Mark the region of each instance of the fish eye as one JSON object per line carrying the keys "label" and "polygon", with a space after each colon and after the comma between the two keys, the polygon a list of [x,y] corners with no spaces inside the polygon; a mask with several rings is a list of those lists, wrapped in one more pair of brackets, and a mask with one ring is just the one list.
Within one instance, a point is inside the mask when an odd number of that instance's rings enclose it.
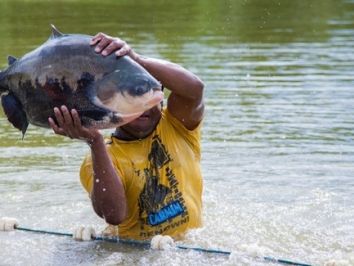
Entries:
{"label": "fish eye", "polygon": [[135,95],[141,95],[145,93],[146,91],[146,86],[138,86],[136,87],[135,88]]}

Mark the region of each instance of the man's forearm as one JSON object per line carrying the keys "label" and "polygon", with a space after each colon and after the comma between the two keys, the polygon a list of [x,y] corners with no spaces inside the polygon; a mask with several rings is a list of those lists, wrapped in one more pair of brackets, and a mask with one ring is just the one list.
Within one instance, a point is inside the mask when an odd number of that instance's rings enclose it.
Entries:
{"label": "man's forearm", "polygon": [[106,149],[103,137],[101,137],[90,144],[93,164],[94,177],[93,184],[93,188],[91,196],[92,203],[95,211],[98,215],[105,219],[107,223],[115,225],[121,223],[126,218],[127,210],[127,206],[124,188],[120,178],[116,172]]}

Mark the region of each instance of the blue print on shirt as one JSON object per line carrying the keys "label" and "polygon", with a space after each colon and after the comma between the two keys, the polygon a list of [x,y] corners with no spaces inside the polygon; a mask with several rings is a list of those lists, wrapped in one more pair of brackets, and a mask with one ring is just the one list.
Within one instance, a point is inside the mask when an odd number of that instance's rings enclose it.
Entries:
{"label": "blue print on shirt", "polygon": [[148,221],[150,225],[154,226],[162,223],[183,213],[184,211],[183,206],[178,201],[174,201],[157,212],[155,213],[150,213],[148,216]]}

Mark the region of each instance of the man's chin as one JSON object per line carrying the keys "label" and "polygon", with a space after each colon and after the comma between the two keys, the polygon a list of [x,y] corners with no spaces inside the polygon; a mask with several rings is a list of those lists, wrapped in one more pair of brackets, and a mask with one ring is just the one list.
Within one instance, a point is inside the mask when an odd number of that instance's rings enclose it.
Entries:
{"label": "man's chin", "polygon": [[151,121],[149,117],[139,117],[127,124],[131,128],[138,131],[142,131],[149,130],[150,127],[151,129]]}
{"label": "man's chin", "polygon": [[138,138],[146,137],[148,135],[152,132],[154,128],[151,124],[151,121],[148,119],[137,119],[121,127]]}
{"label": "man's chin", "polygon": [[127,132],[131,132],[129,133],[138,139],[141,138],[144,138],[151,134],[156,127],[158,123],[160,118],[161,118],[161,113],[159,113],[160,115],[155,115],[152,113],[147,111],[140,116],[135,119],[127,124],[122,126],[122,128]]}

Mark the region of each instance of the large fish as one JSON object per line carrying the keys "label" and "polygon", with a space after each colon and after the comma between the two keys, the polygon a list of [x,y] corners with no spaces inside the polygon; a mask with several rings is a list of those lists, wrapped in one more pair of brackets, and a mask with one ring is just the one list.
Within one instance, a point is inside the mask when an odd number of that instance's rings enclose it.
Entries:
{"label": "large fish", "polygon": [[91,36],[78,34],[62,34],[52,25],[52,35],[44,44],[19,59],[9,56],[8,61],[9,67],[0,73],[0,91],[3,109],[10,122],[24,134],[29,123],[42,127],[49,127],[48,117],[54,117],[53,108],[65,105],[70,109],[75,108],[78,112],[84,126],[102,129],[120,126],[131,121],[147,110],[159,103],[164,98],[161,89],[161,84],[142,67],[127,56],[117,58],[114,54],[106,57],[96,53],[90,44]]}

